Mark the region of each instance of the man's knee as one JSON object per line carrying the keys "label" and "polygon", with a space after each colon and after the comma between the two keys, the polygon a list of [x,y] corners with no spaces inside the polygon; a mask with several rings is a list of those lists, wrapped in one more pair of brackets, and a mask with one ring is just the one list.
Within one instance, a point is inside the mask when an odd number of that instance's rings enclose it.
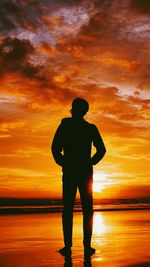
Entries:
{"label": "man's knee", "polygon": [[72,217],[73,211],[73,207],[71,207],[67,205],[68,206],[64,206],[62,211],[63,215],[70,216],[71,215]]}
{"label": "man's knee", "polygon": [[91,206],[89,207],[83,208],[83,213],[84,217],[89,217],[93,216],[93,206]]}

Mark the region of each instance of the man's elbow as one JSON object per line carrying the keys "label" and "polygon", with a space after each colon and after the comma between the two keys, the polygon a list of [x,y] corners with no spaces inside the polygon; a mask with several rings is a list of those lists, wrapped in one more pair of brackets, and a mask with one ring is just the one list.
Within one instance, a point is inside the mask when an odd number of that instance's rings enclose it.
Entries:
{"label": "man's elbow", "polygon": [[103,158],[106,153],[106,148],[104,146],[100,153],[101,155],[101,160]]}

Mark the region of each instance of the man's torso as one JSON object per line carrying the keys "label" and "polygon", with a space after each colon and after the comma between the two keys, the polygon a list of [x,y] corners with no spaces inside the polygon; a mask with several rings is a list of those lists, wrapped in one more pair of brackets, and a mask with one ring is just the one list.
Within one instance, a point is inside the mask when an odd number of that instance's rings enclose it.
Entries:
{"label": "man's torso", "polygon": [[88,123],[84,120],[78,121],[76,121],[71,118],[67,118],[62,120],[62,126],[63,138],[62,136],[63,150],[64,155],[63,170],[66,171],[71,171],[83,173],[85,172],[92,171],[91,158],[91,147],[93,139],[92,140],[93,130],[93,125]]}

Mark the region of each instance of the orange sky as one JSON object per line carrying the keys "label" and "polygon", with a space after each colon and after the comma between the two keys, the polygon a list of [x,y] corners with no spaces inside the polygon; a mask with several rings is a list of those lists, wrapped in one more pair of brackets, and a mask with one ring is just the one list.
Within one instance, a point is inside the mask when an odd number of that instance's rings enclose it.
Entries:
{"label": "orange sky", "polygon": [[70,116],[69,112],[72,100],[78,96],[82,97],[88,100],[90,104],[90,109],[85,118],[90,122],[96,124],[100,131],[107,149],[107,155],[94,169],[94,193],[96,198],[127,197],[142,197],[150,195],[149,166],[149,108],[150,100],[149,95],[150,76],[149,72],[150,52],[150,2],[146,0],[117,0],[53,1],[23,1],[17,2],[9,0],[7,4],[2,0],[0,4],[0,116],[1,123],[0,134],[1,149],[0,160],[1,175],[0,180],[0,197],[61,197],[61,168],[55,164],[50,151],[51,144],[54,133],[62,118]]}

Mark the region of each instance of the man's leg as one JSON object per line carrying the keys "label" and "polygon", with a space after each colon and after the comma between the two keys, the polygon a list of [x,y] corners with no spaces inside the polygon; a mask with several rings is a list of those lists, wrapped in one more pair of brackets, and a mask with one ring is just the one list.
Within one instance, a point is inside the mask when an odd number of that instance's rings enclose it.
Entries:
{"label": "man's leg", "polygon": [[91,255],[95,253],[95,250],[91,248],[91,241],[93,225],[93,200],[92,185],[93,179],[91,178],[86,181],[84,181],[79,184],[79,188],[81,201],[83,213],[83,234],[84,238],[83,241],[84,247],[87,252],[87,253],[91,254]]}
{"label": "man's leg", "polygon": [[63,227],[64,243],[66,248],[71,248],[72,244],[72,237],[73,219],[73,211],[74,203],[76,195],[77,190],[77,186],[75,182],[69,181],[72,179],[66,179],[71,177],[63,177],[63,206],[62,221]]}

